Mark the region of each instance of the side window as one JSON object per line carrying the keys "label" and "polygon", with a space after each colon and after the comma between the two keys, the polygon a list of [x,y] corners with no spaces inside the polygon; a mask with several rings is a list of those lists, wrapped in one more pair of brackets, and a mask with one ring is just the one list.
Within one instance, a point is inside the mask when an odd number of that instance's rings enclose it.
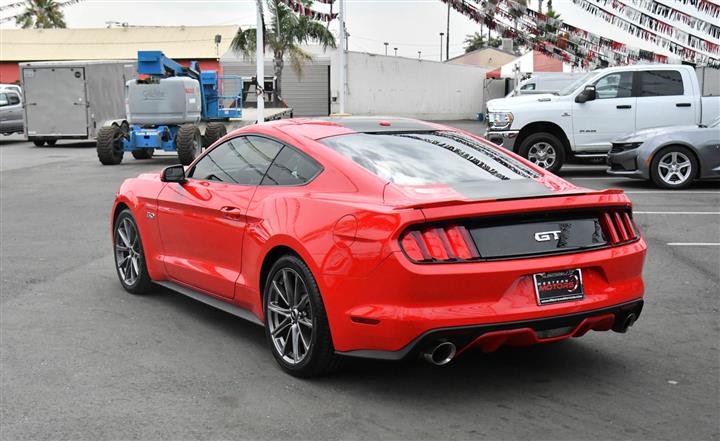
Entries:
{"label": "side window", "polygon": [[0,107],[8,106],[9,104],[7,94],[4,93],[0,93]]}
{"label": "side window", "polygon": [[19,96],[15,93],[9,93],[7,94],[8,100],[7,98],[9,105],[15,105],[20,103],[20,101]]}
{"label": "side window", "polygon": [[597,99],[607,99],[631,97],[632,95],[633,72],[617,72],[604,76],[595,83]]}
{"label": "side window", "polygon": [[535,83],[530,83],[523,85],[521,88],[521,90],[535,90],[536,86]]}
{"label": "side window", "polygon": [[271,163],[282,147],[280,143],[266,138],[254,136],[245,136],[231,139],[213,149],[196,164],[189,176],[195,179],[221,182],[244,185],[258,185],[261,181]]}
{"label": "side window", "polygon": [[278,155],[262,181],[262,185],[301,185],[306,183],[316,176],[321,171],[321,166],[305,155],[290,147],[284,147]]}
{"label": "side window", "polygon": [[673,70],[654,70],[652,71],[644,71],[640,72],[639,90],[638,97],[661,96],[669,96],[684,95],[683,79],[680,72]]}

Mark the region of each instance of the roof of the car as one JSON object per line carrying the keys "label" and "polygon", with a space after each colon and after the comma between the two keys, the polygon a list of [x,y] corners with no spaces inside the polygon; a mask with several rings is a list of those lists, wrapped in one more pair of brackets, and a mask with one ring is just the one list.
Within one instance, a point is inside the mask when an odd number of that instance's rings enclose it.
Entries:
{"label": "roof of the car", "polygon": [[450,128],[437,124],[414,119],[397,117],[361,116],[330,116],[332,117],[292,119],[282,120],[272,123],[277,129],[292,135],[301,135],[315,140],[338,135],[356,133],[390,133],[427,132],[441,130],[451,130]]}

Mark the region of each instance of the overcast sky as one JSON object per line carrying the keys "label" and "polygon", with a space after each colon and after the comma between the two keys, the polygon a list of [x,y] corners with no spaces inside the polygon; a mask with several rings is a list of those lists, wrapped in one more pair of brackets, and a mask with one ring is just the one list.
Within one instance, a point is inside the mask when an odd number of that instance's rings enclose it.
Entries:
{"label": "overcast sky", "polygon": [[[440,33],[446,30],[447,6],[439,0],[345,0],[350,49],[384,54],[383,42],[388,41],[391,55],[394,47],[398,47],[398,55],[415,58],[421,50],[423,58],[438,59],[440,55]],[[86,0],[64,9],[68,27],[104,27],[108,21],[126,22],[131,25],[255,25],[255,0]],[[658,51],[658,48],[628,34],[575,6],[571,0],[554,0],[553,4],[566,22],[593,32],[645,49]],[[451,23],[450,38],[450,57],[463,53],[463,40],[467,34],[480,30],[480,26],[453,10],[450,16]],[[327,6],[316,1],[314,9],[328,11]],[[537,0],[529,0],[530,8],[537,9]],[[0,0],[0,4],[13,3],[18,0]],[[15,23],[3,23],[3,28],[12,27]],[[331,23],[331,29],[337,29],[337,21]],[[8,11],[2,11],[2,16],[8,15]]]}

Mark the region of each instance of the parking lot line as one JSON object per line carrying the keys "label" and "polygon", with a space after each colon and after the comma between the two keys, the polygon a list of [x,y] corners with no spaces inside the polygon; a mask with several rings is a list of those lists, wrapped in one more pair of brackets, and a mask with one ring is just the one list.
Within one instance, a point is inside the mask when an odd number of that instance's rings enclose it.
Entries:
{"label": "parking lot line", "polygon": [[688,212],[682,211],[633,211],[633,214],[647,214],[670,215],[720,215],[720,212],[694,211],[686,211]]}
{"label": "parking lot line", "polygon": [[681,243],[676,242],[672,243],[667,243],[667,245],[672,246],[720,246],[720,243],[704,243],[700,242],[696,243]]}

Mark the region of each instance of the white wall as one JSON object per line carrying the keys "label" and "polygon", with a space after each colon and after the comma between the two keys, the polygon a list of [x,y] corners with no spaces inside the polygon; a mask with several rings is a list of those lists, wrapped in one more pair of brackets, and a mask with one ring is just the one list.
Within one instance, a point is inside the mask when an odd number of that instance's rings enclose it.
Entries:
{"label": "white wall", "polygon": [[[355,52],[347,52],[348,73],[347,78],[348,88],[345,112],[355,115],[376,115],[403,116],[434,120],[475,119],[478,113],[483,111],[483,86],[486,70],[478,67],[443,63],[432,61]],[[337,98],[339,90],[339,51],[332,51],[331,96]],[[339,107],[333,98],[332,111],[338,113]]]}

